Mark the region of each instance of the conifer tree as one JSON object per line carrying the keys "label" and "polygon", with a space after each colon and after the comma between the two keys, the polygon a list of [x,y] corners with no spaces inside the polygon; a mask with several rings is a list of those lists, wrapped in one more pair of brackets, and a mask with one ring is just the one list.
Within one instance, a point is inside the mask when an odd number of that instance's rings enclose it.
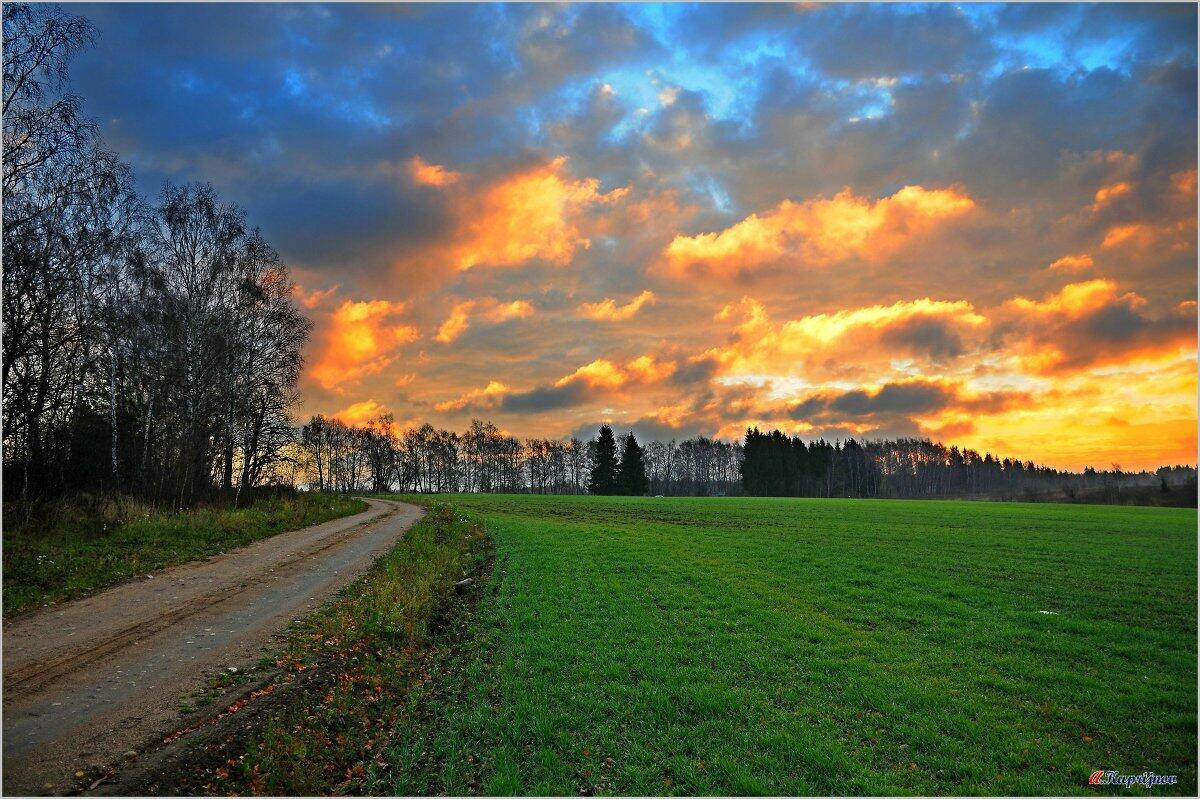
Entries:
{"label": "conifer tree", "polygon": [[644,454],[632,431],[622,438],[621,458],[618,471],[618,493],[625,495],[638,496],[643,496],[647,493],[648,483],[645,470]]}
{"label": "conifer tree", "polygon": [[595,445],[595,453],[588,488],[589,493],[596,495],[611,495],[616,493],[618,472],[617,450],[616,443],[611,427],[605,423],[600,429]]}

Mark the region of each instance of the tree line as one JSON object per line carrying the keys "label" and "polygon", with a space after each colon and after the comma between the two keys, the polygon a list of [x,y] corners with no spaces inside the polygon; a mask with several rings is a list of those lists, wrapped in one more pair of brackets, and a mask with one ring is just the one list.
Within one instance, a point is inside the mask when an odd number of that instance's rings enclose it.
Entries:
{"label": "tree line", "polygon": [[69,92],[68,69],[71,58],[95,40],[92,23],[53,6],[13,4],[3,8],[3,368],[4,478],[10,497],[105,487],[183,505],[220,491],[235,492],[274,479],[295,432],[289,416],[310,324],[297,309],[287,268],[240,208],[220,200],[209,184],[166,185],[153,203],[138,196],[130,167],[105,148],[95,122],[81,115],[81,98]]}
{"label": "tree line", "polygon": [[1135,493],[1140,489],[1166,491],[1196,485],[1196,469],[1185,466],[1164,467],[1155,472],[1126,472],[1118,468],[1069,472],[915,438],[814,443],[776,431],[748,430],[743,442],[727,442],[700,436],[681,440],[639,442],[631,430],[618,436],[606,423],[592,440],[517,438],[503,433],[490,421],[474,420],[463,434],[426,425],[400,432],[390,414],[357,426],[317,414],[301,429],[300,446],[294,455],[292,479],[315,490],[368,491],[697,496],[770,496],[892,498],[977,498],[1108,502],[1147,501]]}
{"label": "tree line", "polygon": [[1121,502],[1121,490],[1151,487],[1167,494],[1174,487],[1188,487],[1195,494],[1196,468],[1181,466],[1161,467],[1155,472],[1125,472],[1115,463],[1111,469],[1099,471],[1090,467],[1081,472],[1063,471],[1025,461],[945,445],[928,439],[910,438],[829,443],[823,440],[812,442],[774,430],[766,433],[752,427],[746,433],[740,470],[744,492],[753,496],[922,498],[984,498]]}
{"label": "tree line", "polygon": [[602,425],[595,438],[585,441],[573,436],[565,440],[515,437],[504,433],[491,422],[475,419],[462,434],[425,425],[400,431],[390,413],[357,426],[319,413],[301,427],[298,446],[291,452],[289,482],[316,490],[371,491],[635,495],[657,494],[693,496],[740,494],[735,469],[740,446],[702,437],[664,443],[655,441],[643,446],[631,430],[617,436],[610,425]]}
{"label": "tree line", "polygon": [[566,441],[535,438],[520,439],[502,433],[493,423],[475,419],[464,433],[436,429],[429,424],[399,432],[390,413],[361,425],[350,425],[338,419],[318,414],[300,428],[299,444],[292,456],[294,480],[313,489],[349,492],[370,491],[572,494],[645,494],[648,486],[642,459],[642,451],[632,433],[621,437],[619,448],[610,426],[603,426],[597,439],[585,442],[574,436]]}

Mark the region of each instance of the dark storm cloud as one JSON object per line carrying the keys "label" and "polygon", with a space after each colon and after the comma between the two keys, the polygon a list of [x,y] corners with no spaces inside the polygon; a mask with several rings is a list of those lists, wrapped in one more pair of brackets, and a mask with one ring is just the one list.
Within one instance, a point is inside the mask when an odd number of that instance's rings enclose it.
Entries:
{"label": "dark storm cloud", "polygon": [[881,335],[882,343],[925,354],[933,361],[939,362],[957,358],[965,352],[965,346],[961,336],[955,328],[944,320],[926,317],[915,317],[887,327]]}
{"label": "dark storm cloud", "polygon": [[888,383],[876,390],[854,389],[842,392],[824,392],[816,394],[790,406],[787,413],[790,418],[818,425],[861,423],[880,425],[916,425],[910,417],[925,416],[951,409],[976,413],[995,413],[1028,402],[1030,398],[1026,392],[1001,391],[965,396],[959,385],[925,380],[898,383]]}
{"label": "dark storm cloud", "polygon": [[682,386],[707,385],[719,367],[719,363],[714,357],[700,357],[691,359],[684,363],[680,364],[670,378],[672,382]]}
{"label": "dark storm cloud", "polygon": [[535,413],[572,407],[589,399],[593,392],[587,385],[581,382],[570,382],[560,386],[541,386],[525,391],[505,395],[500,404],[500,410],[518,413]]}
{"label": "dark storm cloud", "polygon": [[851,416],[858,416],[870,414],[920,414],[943,408],[953,400],[954,392],[941,384],[931,383],[912,383],[908,384],[888,384],[873,394],[860,390],[849,391],[832,399],[827,406],[829,410]]}
{"label": "dark storm cloud", "polygon": [[977,69],[992,55],[992,47],[982,32],[973,26],[963,11],[952,5],[946,4],[916,9],[897,4],[873,8],[873,13],[865,14],[851,5],[818,7],[804,17],[802,24],[797,26],[796,39],[803,54],[808,56],[819,70],[832,76],[854,80],[875,77],[911,74],[956,73]]}

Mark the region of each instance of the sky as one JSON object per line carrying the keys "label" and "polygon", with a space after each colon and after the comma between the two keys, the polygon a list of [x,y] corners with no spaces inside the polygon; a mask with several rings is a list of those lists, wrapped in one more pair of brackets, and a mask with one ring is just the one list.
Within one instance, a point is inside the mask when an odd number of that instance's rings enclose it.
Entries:
{"label": "sky", "polygon": [[739,437],[750,424],[825,439],[919,436],[1066,468],[1197,462],[1197,22],[1195,5],[115,5],[74,6],[101,30],[97,46],[73,64],[73,86],[150,198],[167,182],[203,180],[243,207],[289,264],[315,331],[306,352],[301,415],[322,412],[356,423],[390,411],[401,427],[425,422],[460,430],[478,416],[517,436],[589,436],[604,420],[644,438]]}

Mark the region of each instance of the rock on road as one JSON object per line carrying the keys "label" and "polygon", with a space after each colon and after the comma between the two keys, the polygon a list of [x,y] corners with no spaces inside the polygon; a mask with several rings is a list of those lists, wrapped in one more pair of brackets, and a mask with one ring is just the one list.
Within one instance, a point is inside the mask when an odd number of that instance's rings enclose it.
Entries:
{"label": "rock on road", "polygon": [[5,794],[52,793],[74,789],[76,771],[110,764],[154,737],[171,731],[178,724],[180,703],[204,685],[204,670],[242,664],[257,657],[295,619],[301,619],[364,571],[376,557],[389,549],[424,512],[413,505],[370,498],[365,512],[260,540],[243,548],[127,582],[87,598],[40,610],[3,624],[3,790]]}

